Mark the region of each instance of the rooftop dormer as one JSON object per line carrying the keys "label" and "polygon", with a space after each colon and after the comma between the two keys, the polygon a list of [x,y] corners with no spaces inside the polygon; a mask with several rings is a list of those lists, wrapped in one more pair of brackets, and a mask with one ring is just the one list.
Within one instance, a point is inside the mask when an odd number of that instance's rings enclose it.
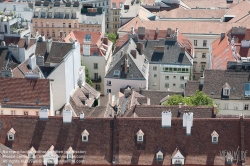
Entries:
{"label": "rooftop dormer", "polygon": [[230,94],[230,92],[231,88],[227,82],[222,86],[223,90],[223,96],[229,96]]}
{"label": "rooftop dormer", "polygon": [[219,137],[218,133],[214,130],[211,135],[212,139],[212,143],[214,144],[218,144],[218,137]]}
{"label": "rooftop dormer", "polygon": [[163,159],[163,153],[160,149],[156,154],[156,160],[158,161],[162,161]]}
{"label": "rooftop dormer", "polygon": [[52,145],[45,154],[44,156],[43,154],[43,164],[46,165],[57,165],[58,163],[58,156],[54,149],[54,146]]}
{"label": "rooftop dormer", "polygon": [[81,136],[82,134],[82,142],[88,142],[88,138],[89,134],[87,130],[86,129],[82,132]]}
{"label": "rooftop dormer", "polygon": [[29,160],[34,160],[35,158],[36,151],[34,147],[33,146],[29,149],[28,154]]}
{"label": "rooftop dormer", "polygon": [[232,164],[234,158],[233,157],[231,154],[232,153],[227,152],[227,155],[225,156],[226,164]]}
{"label": "rooftop dormer", "polygon": [[137,134],[137,142],[143,142],[144,139],[143,138],[144,134],[142,130],[141,129],[137,132],[136,136]]}
{"label": "rooftop dormer", "polygon": [[70,148],[69,146],[69,148],[66,152],[67,156],[67,160],[73,160],[74,156],[73,158],[74,151],[71,146]]}
{"label": "rooftop dormer", "polygon": [[172,164],[175,165],[184,165],[184,162],[185,158],[182,154],[178,148],[176,148],[172,155]]}
{"label": "rooftop dormer", "polygon": [[14,136],[16,132],[12,127],[8,132],[7,135],[8,141],[14,141]]}

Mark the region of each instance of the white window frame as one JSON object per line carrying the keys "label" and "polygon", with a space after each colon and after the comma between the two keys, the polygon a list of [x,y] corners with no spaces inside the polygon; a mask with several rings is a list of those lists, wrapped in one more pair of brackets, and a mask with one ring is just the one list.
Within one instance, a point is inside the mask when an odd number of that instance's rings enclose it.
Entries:
{"label": "white window frame", "polygon": [[194,40],[194,46],[197,46],[197,42],[198,44],[197,40]]}
{"label": "white window frame", "polygon": [[230,94],[230,89],[227,87],[226,86],[223,90],[223,95],[225,96],[229,96]]}
{"label": "white window frame", "polygon": [[107,89],[107,93],[111,93],[112,92],[111,89]]}
{"label": "white window frame", "polygon": [[249,104],[245,104],[244,106],[244,110],[249,110]]}
{"label": "white window frame", "polygon": [[169,88],[169,83],[165,83],[165,88]]}
{"label": "white window frame", "polygon": [[[12,134],[8,134],[8,141],[14,141],[14,135]],[[13,138],[10,138],[11,137]]]}
{"label": "white window frame", "polygon": [[[82,136],[82,142],[88,142],[88,135],[84,134]],[[86,138],[86,139],[83,138],[87,137]]]}
{"label": "white window frame", "polygon": [[160,150],[156,155],[156,160],[161,161],[162,161],[164,157],[162,152]]}
{"label": "white window frame", "polygon": [[98,63],[94,63],[94,69],[98,69]]}
{"label": "white window frame", "polygon": [[155,75],[152,77],[157,78],[157,74],[153,74]]}
{"label": "white window frame", "polygon": [[157,71],[157,66],[153,66],[153,71]]}
{"label": "white window frame", "polygon": [[107,85],[110,86],[112,85],[112,82],[109,80],[107,80]]}
{"label": "white window frame", "polygon": [[73,153],[69,152],[67,154],[67,160],[73,160],[74,158]]}

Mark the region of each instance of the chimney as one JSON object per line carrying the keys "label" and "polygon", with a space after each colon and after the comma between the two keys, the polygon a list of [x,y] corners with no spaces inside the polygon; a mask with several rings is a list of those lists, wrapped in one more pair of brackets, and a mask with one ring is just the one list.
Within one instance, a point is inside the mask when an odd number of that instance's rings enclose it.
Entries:
{"label": "chimney", "polygon": [[173,29],[169,28],[167,30],[167,37],[170,37],[172,32],[172,30]]}
{"label": "chimney", "polygon": [[176,28],[175,33],[175,37],[178,37],[178,28]]}
{"label": "chimney", "polygon": [[49,112],[48,109],[44,109],[42,107],[39,111],[39,119],[42,120],[48,120],[48,116]]}
{"label": "chimney", "polygon": [[170,110],[168,111],[163,111],[162,114],[162,127],[165,128],[170,128],[171,126],[171,122],[172,114]]}
{"label": "chimney", "polygon": [[192,121],[192,117],[189,115],[187,115],[186,124],[186,135],[190,136],[191,134]]}
{"label": "chimney", "polygon": [[108,37],[105,35],[103,39],[103,44],[108,45]]}
{"label": "chimney", "polygon": [[225,33],[221,33],[220,38],[221,42],[225,37]]}
{"label": "chimney", "polygon": [[213,107],[212,118],[216,118],[217,111],[217,107],[216,103]]}
{"label": "chimney", "polygon": [[136,59],[137,53],[137,51],[135,50],[131,50],[131,54],[134,58],[135,59]]}
{"label": "chimney", "polygon": [[30,56],[28,60],[29,68],[30,66],[31,70],[34,70],[36,67],[37,66],[36,61],[36,56],[34,54]]}
{"label": "chimney", "polygon": [[159,31],[157,26],[155,33],[156,34],[158,34]]}
{"label": "chimney", "polygon": [[90,45],[83,45],[83,55],[90,55]]}
{"label": "chimney", "polygon": [[138,35],[141,36],[145,36],[145,31],[146,31],[145,27],[138,27]]}
{"label": "chimney", "polygon": [[127,74],[128,72],[128,53],[125,54],[124,67],[124,73]]}
{"label": "chimney", "polygon": [[183,114],[183,128],[186,128],[187,120],[187,116],[188,116],[186,112]]}
{"label": "chimney", "polygon": [[30,34],[27,34],[24,36],[26,40],[26,46],[28,46],[30,42]]}
{"label": "chimney", "polygon": [[200,85],[203,85],[204,83],[204,77],[202,75],[200,78]]}
{"label": "chimney", "polygon": [[72,111],[70,110],[64,109],[63,112],[63,123],[71,123],[72,121]]}
{"label": "chimney", "polygon": [[138,52],[142,55],[144,52],[144,44],[140,42],[137,43],[137,48]]}
{"label": "chimney", "polygon": [[50,52],[52,44],[52,39],[49,37],[46,42],[46,45],[47,53],[51,53]]}
{"label": "chimney", "polygon": [[80,120],[84,120],[84,113],[82,111],[80,114]]}

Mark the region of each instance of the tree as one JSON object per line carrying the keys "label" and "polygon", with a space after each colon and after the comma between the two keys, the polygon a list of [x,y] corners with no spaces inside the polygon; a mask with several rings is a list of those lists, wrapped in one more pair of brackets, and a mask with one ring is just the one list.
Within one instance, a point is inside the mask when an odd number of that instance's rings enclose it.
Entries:
{"label": "tree", "polygon": [[184,97],[180,95],[174,95],[170,96],[168,100],[164,105],[178,105],[180,103],[184,104],[184,103],[190,106],[213,106],[213,100],[201,91],[197,90],[195,94],[189,97]]}
{"label": "tree", "polygon": [[86,79],[86,83],[87,83],[91,86],[93,86],[93,84],[90,77],[88,68],[85,66],[85,71]]}
{"label": "tree", "polygon": [[109,33],[108,35],[108,39],[113,43],[112,51],[114,49],[114,45],[115,45],[117,38],[118,40],[118,35],[114,33]]}

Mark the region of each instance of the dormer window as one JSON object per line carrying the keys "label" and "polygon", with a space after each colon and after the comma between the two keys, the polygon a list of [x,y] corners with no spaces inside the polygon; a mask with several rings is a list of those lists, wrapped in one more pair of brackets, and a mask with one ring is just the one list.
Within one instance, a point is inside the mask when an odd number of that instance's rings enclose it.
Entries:
{"label": "dormer window", "polygon": [[66,153],[67,153],[67,160],[73,160],[73,156],[74,152],[72,148],[73,147],[69,147],[69,148]]}
{"label": "dormer window", "polygon": [[231,88],[228,83],[225,83],[222,88],[223,88],[223,96],[229,96],[230,94],[230,90]]}
{"label": "dormer window", "polygon": [[82,133],[82,142],[88,142],[88,138],[89,134],[87,130],[85,129]]}
{"label": "dormer window", "polygon": [[137,132],[137,142],[143,142],[143,138],[144,134],[141,129]]}
{"label": "dormer window", "polygon": [[35,157],[36,151],[33,146],[32,146],[28,152],[29,161],[30,160],[35,160]]}
{"label": "dormer window", "polygon": [[218,144],[218,137],[219,137],[218,133],[214,130],[211,135],[212,139],[212,143],[214,144]]}
{"label": "dormer window", "polygon": [[229,153],[228,152],[226,156],[225,157],[227,165],[228,164],[232,164],[233,160],[233,156]]}
{"label": "dormer window", "polygon": [[182,154],[178,148],[176,148],[172,155],[172,164],[175,165],[184,165],[185,163],[184,162],[185,158]]}
{"label": "dormer window", "polygon": [[8,132],[7,135],[8,141],[14,141],[14,136],[16,132],[12,127]]}
{"label": "dormer window", "polygon": [[156,160],[161,161],[163,160],[163,153],[160,151],[159,150],[156,154]]}

